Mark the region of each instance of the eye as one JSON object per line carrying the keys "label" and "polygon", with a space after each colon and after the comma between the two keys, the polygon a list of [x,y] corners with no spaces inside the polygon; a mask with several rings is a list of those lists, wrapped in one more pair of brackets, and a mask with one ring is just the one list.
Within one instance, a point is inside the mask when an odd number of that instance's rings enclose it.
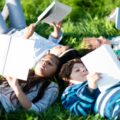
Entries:
{"label": "eye", "polygon": [[48,61],[48,65],[52,66],[52,63]]}
{"label": "eye", "polygon": [[75,72],[79,72],[81,70],[77,69],[76,68]]}
{"label": "eye", "polygon": [[46,60],[42,59],[38,62],[44,62]]}

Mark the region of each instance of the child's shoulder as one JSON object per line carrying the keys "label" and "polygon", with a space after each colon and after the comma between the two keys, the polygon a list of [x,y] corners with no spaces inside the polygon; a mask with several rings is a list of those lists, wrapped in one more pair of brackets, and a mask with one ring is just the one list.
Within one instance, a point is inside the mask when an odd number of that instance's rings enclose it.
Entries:
{"label": "child's shoulder", "polygon": [[66,87],[65,91],[76,91],[82,87],[84,86],[82,85],[86,85],[86,82],[78,84],[75,84],[71,85],[67,87]]}

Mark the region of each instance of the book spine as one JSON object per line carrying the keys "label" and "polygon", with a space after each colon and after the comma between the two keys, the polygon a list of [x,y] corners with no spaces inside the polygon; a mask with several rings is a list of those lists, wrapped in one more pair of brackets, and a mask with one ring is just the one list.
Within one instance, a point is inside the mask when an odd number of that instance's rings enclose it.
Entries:
{"label": "book spine", "polygon": [[10,46],[12,38],[12,36],[10,36],[9,44],[8,47],[6,56],[3,68],[3,71],[2,75],[4,76],[6,64],[7,58],[9,51]]}

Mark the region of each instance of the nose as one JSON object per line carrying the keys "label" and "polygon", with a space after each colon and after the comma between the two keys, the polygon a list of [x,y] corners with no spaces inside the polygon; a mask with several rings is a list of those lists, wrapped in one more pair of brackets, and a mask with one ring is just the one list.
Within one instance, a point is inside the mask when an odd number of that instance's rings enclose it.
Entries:
{"label": "nose", "polygon": [[43,61],[42,64],[44,68],[46,65],[46,61]]}
{"label": "nose", "polygon": [[87,71],[88,70],[84,69],[82,71],[83,73]]}

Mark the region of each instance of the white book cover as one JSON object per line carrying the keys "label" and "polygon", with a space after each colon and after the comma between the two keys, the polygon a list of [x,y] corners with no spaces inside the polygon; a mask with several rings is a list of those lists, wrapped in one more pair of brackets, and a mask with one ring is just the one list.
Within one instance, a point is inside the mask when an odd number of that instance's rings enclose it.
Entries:
{"label": "white book cover", "polygon": [[53,1],[43,12],[39,17],[38,15],[37,22],[34,24],[36,25],[41,21],[49,24],[50,23],[54,22],[57,23],[63,20],[65,16],[66,17],[71,11],[73,9],[69,6],[64,4],[57,1]]}
{"label": "white book cover", "polygon": [[27,80],[28,74],[30,67],[30,66],[32,62],[34,43],[34,41],[32,40],[23,39],[23,38],[12,37],[8,35],[0,35],[0,62],[1,60],[0,65],[0,74],[4,76],[10,76],[18,78],[18,79]]}
{"label": "white book cover", "polygon": [[105,44],[107,45],[102,45],[102,46],[89,53],[81,58],[82,62],[83,62],[87,69],[90,73],[95,73],[93,72],[101,73],[102,75],[102,80],[101,78],[98,82],[98,89],[99,87],[100,91],[103,91],[109,88],[119,82],[120,82],[120,63],[111,47],[110,46],[110,45]]}

